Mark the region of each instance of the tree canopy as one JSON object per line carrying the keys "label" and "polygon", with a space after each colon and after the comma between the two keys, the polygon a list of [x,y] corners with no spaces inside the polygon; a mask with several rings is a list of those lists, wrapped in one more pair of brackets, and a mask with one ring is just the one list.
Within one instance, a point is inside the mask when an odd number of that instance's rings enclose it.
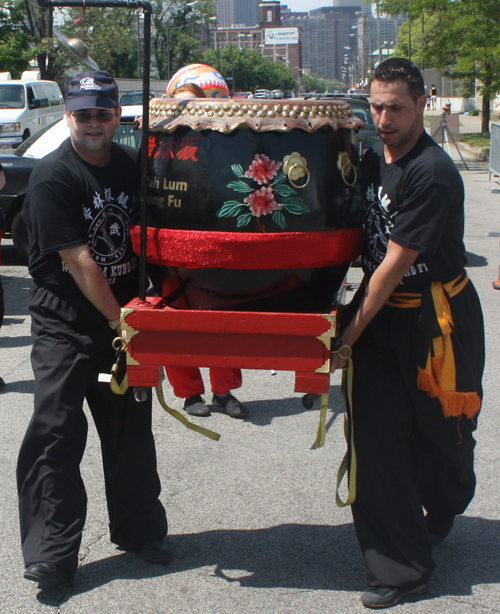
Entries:
{"label": "tree canopy", "polygon": [[21,32],[16,25],[23,15],[13,3],[5,2],[0,3],[0,72],[10,72],[13,78],[19,78],[23,70],[29,69],[28,63],[32,56],[32,52],[28,48],[29,38],[25,32]]}
{"label": "tree canopy", "polygon": [[203,43],[202,38],[208,32],[212,18],[215,14],[215,5],[213,0],[198,0],[194,6],[187,0],[153,0],[152,27],[152,66],[156,71],[160,79],[170,79],[175,72],[184,66],[201,61]]}
{"label": "tree canopy", "polygon": [[[500,90],[500,3],[496,1],[474,0],[385,0],[379,4],[382,10],[393,15],[404,13],[408,16],[411,25],[410,38],[417,41],[415,54],[405,41],[408,37],[408,25],[406,31],[400,31],[396,52],[399,56],[408,57],[411,52],[411,59],[418,62],[422,59],[426,68],[442,68],[445,73],[453,78],[464,80],[478,79],[477,88],[483,96],[482,131],[489,132],[490,102]],[[420,37],[414,28],[417,22],[420,26]]]}
{"label": "tree canopy", "polygon": [[290,69],[281,61],[272,62],[264,58],[260,51],[247,49],[241,49],[234,45],[229,45],[216,51],[212,49],[207,50],[201,59],[206,63],[218,69],[228,82],[233,84],[229,89],[233,91],[253,91],[257,89],[271,89],[292,90],[297,87],[297,83]]}

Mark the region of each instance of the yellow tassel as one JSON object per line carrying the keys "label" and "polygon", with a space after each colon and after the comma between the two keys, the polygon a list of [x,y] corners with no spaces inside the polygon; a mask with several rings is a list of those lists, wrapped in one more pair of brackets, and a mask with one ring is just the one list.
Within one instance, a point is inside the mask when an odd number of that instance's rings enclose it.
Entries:
{"label": "yellow tassel", "polygon": [[474,417],[479,411],[481,406],[481,401],[476,392],[443,391],[437,384],[432,374],[428,371],[418,367],[418,379],[417,384],[420,389],[427,392],[432,398],[436,398],[441,402],[443,413],[445,417],[457,417],[463,414],[470,418]]}

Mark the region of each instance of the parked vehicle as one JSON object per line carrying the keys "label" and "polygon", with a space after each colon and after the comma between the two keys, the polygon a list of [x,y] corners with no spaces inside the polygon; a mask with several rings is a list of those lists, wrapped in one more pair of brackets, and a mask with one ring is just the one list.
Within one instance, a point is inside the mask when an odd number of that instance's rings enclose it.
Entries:
{"label": "parked vehicle", "polygon": [[[136,105],[142,105],[143,95],[143,91],[129,91],[131,92],[126,92],[121,95],[120,99],[119,104],[123,106]],[[149,92],[149,99],[155,98],[156,96],[155,92]]]}
{"label": "parked vehicle", "polygon": [[284,98],[284,95],[282,90],[277,89],[272,91],[272,97],[276,99],[280,99]]}
{"label": "parked vehicle", "polygon": [[370,103],[368,98],[360,94],[353,95],[338,93],[330,94],[306,94],[303,99],[341,99],[346,102],[351,106],[353,114],[364,122],[367,125],[357,133],[356,138],[362,152],[371,146],[379,138],[376,131],[370,111]]}
{"label": "parked vehicle", "polygon": [[[28,185],[30,175],[38,160],[58,147],[69,135],[69,128],[64,117],[46,126],[24,142],[11,154],[0,154],[0,163],[4,169],[6,180],[5,186],[0,192],[0,210],[4,218],[4,236],[12,238],[15,247],[26,263],[28,258],[28,240],[27,229],[21,216],[21,212]],[[134,117],[142,115],[142,106],[135,105],[122,107],[121,125],[117,129],[114,140],[123,144],[138,148],[141,132],[135,129]]]}
{"label": "parked vehicle", "polygon": [[252,93],[250,92],[237,92],[232,95],[233,100],[234,99],[251,99],[254,97]]}
{"label": "parked vehicle", "polygon": [[272,94],[269,90],[265,89],[259,89],[255,91],[254,97],[257,98],[263,98],[268,99],[273,98]]}
{"label": "parked vehicle", "polygon": [[24,71],[20,80],[13,80],[9,72],[0,73],[0,149],[16,148],[24,141],[41,130],[47,125],[63,117],[65,108],[63,96],[57,83],[39,79],[40,71]]}

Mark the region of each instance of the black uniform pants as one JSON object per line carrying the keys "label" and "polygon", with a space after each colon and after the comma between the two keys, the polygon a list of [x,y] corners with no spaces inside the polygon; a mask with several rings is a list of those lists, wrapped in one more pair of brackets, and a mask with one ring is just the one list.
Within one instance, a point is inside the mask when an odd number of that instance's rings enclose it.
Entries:
{"label": "black uniform pants", "polygon": [[157,472],[155,447],[151,427],[151,396],[145,403],[136,403],[130,388],[124,396],[113,395],[108,384],[98,382],[98,372],[109,372],[115,356],[111,344],[114,334],[101,314],[85,298],[57,295],[47,289],[34,286],[30,298],[33,337],[32,364],[35,376],[35,410],[20,450],[17,471],[22,548],[26,566],[42,561],[51,562],[75,571],[86,513],[87,498],[79,467],[85,449],[88,426],[82,406],[86,398],[100,438],[110,527],[111,540],[122,548],[131,549],[147,540],[162,537],[168,532],[165,511],[159,500],[160,484]]}
{"label": "black uniform pants", "polygon": [[[419,310],[397,308],[385,306],[368,327],[355,345],[353,356],[353,424],[358,465],[357,474],[357,497],[352,509],[357,535],[368,571],[368,579],[371,586],[411,587],[427,581],[435,566],[425,524],[423,510],[442,518],[463,513],[474,495],[475,481],[473,462],[475,419],[444,417],[440,403],[418,388],[415,349]],[[481,308],[474,288],[470,282],[464,290],[450,301],[456,328],[474,365],[478,387],[476,391],[482,396],[480,384],[484,363],[484,338]]]}

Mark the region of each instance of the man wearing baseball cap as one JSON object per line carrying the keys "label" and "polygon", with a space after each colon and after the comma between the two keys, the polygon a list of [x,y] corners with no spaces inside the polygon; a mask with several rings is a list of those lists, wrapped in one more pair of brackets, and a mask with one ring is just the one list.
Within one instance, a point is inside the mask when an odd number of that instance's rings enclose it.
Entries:
{"label": "man wearing baseball cap", "polygon": [[151,430],[151,395],[140,404],[130,388],[124,395],[114,395],[107,383],[98,382],[99,373],[109,373],[115,357],[111,341],[121,334],[121,307],[138,293],[138,264],[131,245],[130,230],[137,188],[136,150],[112,142],[121,116],[116,81],[105,71],[87,71],[71,79],[65,109],[70,136],[59,148],[41,160],[32,173],[23,212],[30,236],[29,268],[33,281],[29,302],[32,325],[33,346],[31,358],[35,379],[34,412],[21,447],[17,470],[22,549],[25,563],[24,578],[51,586],[73,580],[78,564],[78,554],[85,520],[87,499],[79,468],[86,444],[87,420],[82,407],[86,399],[101,441],[111,541],[122,549],[135,551],[150,563],[168,563],[171,557],[165,511],[159,500],[160,489],[154,441]]}

